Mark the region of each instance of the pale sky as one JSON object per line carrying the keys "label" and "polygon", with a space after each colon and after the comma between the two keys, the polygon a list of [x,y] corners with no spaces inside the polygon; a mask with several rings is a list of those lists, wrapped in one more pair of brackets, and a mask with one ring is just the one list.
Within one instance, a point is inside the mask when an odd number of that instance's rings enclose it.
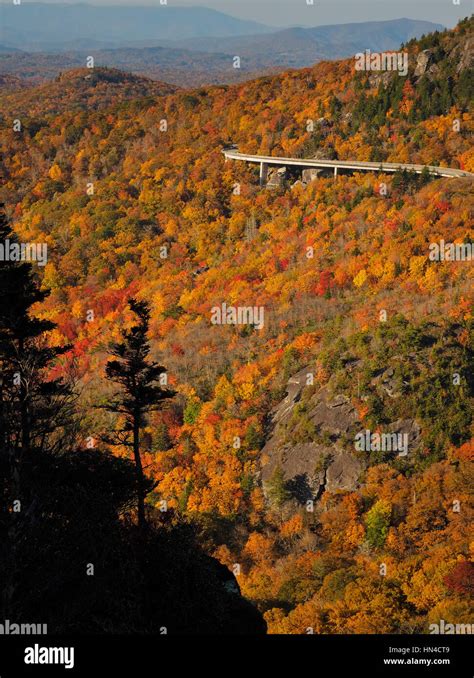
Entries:
{"label": "pale sky", "polygon": [[[474,10],[474,0],[313,0],[313,5],[307,4],[312,0],[167,0],[168,6],[182,7],[191,6],[203,6],[219,10],[240,18],[255,20],[268,25],[285,27],[297,25],[308,26],[366,21],[372,21],[403,18],[420,19],[440,23],[448,27],[454,26],[460,18],[470,15]],[[146,5],[159,5],[161,0],[94,0],[88,4],[141,6]],[[60,2],[73,2],[76,0],[56,0]]]}

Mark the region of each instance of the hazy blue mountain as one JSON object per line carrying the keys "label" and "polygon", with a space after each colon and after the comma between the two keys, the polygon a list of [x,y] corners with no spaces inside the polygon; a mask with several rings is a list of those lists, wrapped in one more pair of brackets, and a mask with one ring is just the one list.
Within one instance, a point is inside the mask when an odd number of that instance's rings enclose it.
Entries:
{"label": "hazy blue mountain", "polygon": [[233,54],[254,59],[265,58],[266,63],[273,58],[273,65],[302,66],[310,65],[318,59],[326,59],[343,58],[364,50],[380,51],[398,49],[402,43],[425,34],[444,29],[441,25],[430,22],[403,18],[397,20],[355,23],[307,28],[289,28],[270,35],[255,35],[231,37],[224,39],[215,38],[209,39],[195,38],[166,42],[169,46],[185,48],[190,50]]}
{"label": "hazy blue mountain", "polygon": [[0,44],[0,53],[11,53],[15,52],[17,53],[21,51],[21,50],[10,47]]}
{"label": "hazy blue mountain", "polygon": [[[255,33],[255,25],[263,31],[271,29],[248,22],[243,22],[223,14],[202,8],[179,8],[160,6],[154,8],[98,7],[83,5],[48,5],[35,3],[30,5],[8,6],[7,17],[15,16],[18,27],[14,29],[11,23],[4,22],[10,41],[0,35],[0,75],[10,75],[37,83],[53,78],[66,69],[85,66],[87,56],[93,55],[97,66],[117,68],[180,86],[189,87],[209,84],[238,82],[257,75],[285,69],[309,66],[318,61],[344,58],[366,49],[377,51],[398,49],[404,41],[444,28],[437,24],[409,19],[305,28],[291,28],[272,33]],[[225,30],[252,30],[252,34],[217,36]],[[34,12],[45,11],[48,17],[37,15],[38,29],[33,37]],[[8,43],[21,46],[22,52],[6,53]],[[241,56],[241,69],[233,68],[234,55]],[[215,31],[214,37],[195,34],[204,31]],[[67,21],[60,31],[58,23],[67,17]],[[150,37],[171,34],[173,39]],[[24,10],[27,20],[18,22]],[[0,5],[5,15],[6,5]]]}
{"label": "hazy blue mountain", "polygon": [[[366,22],[323,26],[307,29],[310,36],[313,40],[324,39],[332,43],[352,43],[357,45],[359,49],[369,48],[374,51],[379,50],[398,49],[401,43],[419,37],[424,34],[431,33],[437,30],[443,30],[444,26],[431,22],[402,18],[397,20]],[[367,47],[366,41],[370,41],[371,46]]]}
{"label": "hazy blue mountain", "polygon": [[2,44],[27,50],[48,50],[62,47],[69,49],[71,41],[79,41],[84,46],[90,39],[94,47],[119,46],[124,42],[150,40],[175,40],[209,36],[222,37],[264,33],[276,30],[261,24],[232,17],[221,12],[203,7],[176,7],[158,4],[154,7],[98,6],[83,4],[59,4],[25,3],[14,5],[10,3],[0,5],[0,39]]}

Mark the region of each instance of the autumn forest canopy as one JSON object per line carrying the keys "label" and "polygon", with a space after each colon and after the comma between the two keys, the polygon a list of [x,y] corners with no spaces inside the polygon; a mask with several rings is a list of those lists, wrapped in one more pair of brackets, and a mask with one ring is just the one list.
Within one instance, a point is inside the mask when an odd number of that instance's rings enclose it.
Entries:
{"label": "autumn forest canopy", "polygon": [[[0,564],[3,618],[31,621],[40,615],[57,632],[167,633],[374,634],[429,633],[433,623],[470,624],[472,620],[473,323],[472,257],[443,256],[452,251],[473,252],[473,179],[408,173],[342,172],[338,175],[271,171],[268,187],[260,185],[258,165],[223,160],[222,149],[234,143],[242,153],[270,156],[407,163],[455,168],[474,174],[472,127],[474,19],[466,18],[453,29],[427,34],[400,47],[408,53],[408,73],[357,71],[352,57],[237,83],[182,88],[103,66],[68,70],[47,83],[0,93],[2,242],[45,244],[47,263],[0,261],[0,413],[2,494]],[[214,308],[262,309],[263,323],[211,321]]]}

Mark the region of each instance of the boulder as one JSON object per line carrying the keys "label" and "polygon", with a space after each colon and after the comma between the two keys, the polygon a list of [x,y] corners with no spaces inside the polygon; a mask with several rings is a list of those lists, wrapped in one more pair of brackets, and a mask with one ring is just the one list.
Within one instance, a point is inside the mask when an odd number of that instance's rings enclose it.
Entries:
{"label": "boulder", "polygon": [[287,173],[286,167],[280,167],[277,169],[273,168],[268,171],[267,182],[266,186],[270,189],[273,188],[278,188],[283,187],[286,177],[286,171]]}
{"label": "boulder", "polygon": [[426,72],[431,61],[432,57],[432,50],[428,49],[424,50],[418,54],[416,68],[415,66],[414,76],[419,77],[423,76]]}
{"label": "boulder", "polygon": [[307,168],[302,171],[302,181],[304,184],[308,184],[317,179],[320,174],[322,170],[321,169],[313,168]]}
{"label": "boulder", "polygon": [[383,71],[385,72],[380,72],[370,75],[369,79],[369,83],[371,88],[378,88],[382,82],[383,86],[387,86],[391,79],[393,71]]}
{"label": "boulder", "polygon": [[392,423],[387,427],[387,431],[391,433],[403,434],[407,434],[408,438],[408,455],[419,449],[421,442],[421,429],[418,423],[412,419],[399,419]]}
{"label": "boulder", "polygon": [[361,474],[365,467],[364,463],[353,455],[347,452],[339,451],[333,456],[331,464],[328,467],[326,474],[326,484],[325,489],[330,492],[341,491],[352,491],[359,487]]}

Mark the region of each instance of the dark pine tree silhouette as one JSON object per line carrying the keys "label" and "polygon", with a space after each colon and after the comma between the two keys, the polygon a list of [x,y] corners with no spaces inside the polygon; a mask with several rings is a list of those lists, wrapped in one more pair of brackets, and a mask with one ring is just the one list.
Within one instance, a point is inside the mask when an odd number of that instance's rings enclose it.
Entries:
{"label": "dark pine tree silhouette", "polygon": [[[49,347],[43,335],[56,326],[51,322],[32,317],[29,312],[34,303],[43,301],[48,296],[48,291],[41,291],[35,279],[31,265],[26,262],[2,260],[0,264],[0,464],[2,479],[2,513],[7,531],[4,542],[10,564],[3,587],[4,603],[13,595],[12,577],[17,563],[17,548],[21,534],[25,531],[27,524],[36,521],[38,506],[27,483],[23,481],[24,465],[30,463],[31,455],[43,452],[47,448],[52,451],[57,445],[63,447],[62,435],[68,425],[73,396],[70,385],[59,379],[51,380],[45,379],[45,373],[55,359],[68,350],[68,346],[59,348]],[[0,206],[0,242],[6,249],[17,240],[8,223],[3,206]]]}
{"label": "dark pine tree silhouette", "polygon": [[115,438],[106,437],[107,442],[114,445],[124,445],[132,448],[137,479],[138,495],[138,524],[142,528],[146,525],[145,502],[147,494],[151,491],[145,476],[141,456],[141,433],[146,421],[146,415],[152,411],[161,409],[164,401],[175,396],[174,391],[164,388],[159,382],[160,376],[166,372],[165,368],[154,361],[150,360],[150,343],[148,338],[150,311],[148,303],[131,298],[128,304],[139,320],[131,329],[122,331],[122,341],[111,345],[110,354],[113,358],[106,365],[106,378],[122,388],[107,404],[99,406],[121,416],[124,422],[123,427],[115,433]]}
{"label": "dark pine tree silhouette", "polygon": [[[224,584],[234,575],[196,546],[193,526],[167,523],[155,527],[151,520],[146,532],[127,521],[128,514],[139,502],[143,522],[144,498],[154,483],[143,475],[142,465],[96,449],[81,449],[75,443],[79,418],[74,410],[76,402],[66,382],[48,379],[48,371],[67,348],[49,348],[44,335],[55,325],[31,316],[32,305],[43,300],[47,293],[40,290],[31,266],[27,263],[0,261],[0,618],[20,623],[40,622],[56,633],[160,633],[164,623],[176,633],[265,633],[266,626],[259,612],[240,596],[228,591]],[[140,320],[114,349],[116,358],[108,367],[110,377],[122,385],[122,393],[113,408],[124,412],[139,463],[140,429],[147,413],[172,394],[154,384],[164,369],[148,360],[149,348],[146,336],[149,315],[147,304],[131,303]],[[0,244],[16,242],[0,205]],[[94,576],[88,576],[89,564],[94,565]],[[141,488],[138,498],[137,472]]]}
{"label": "dark pine tree silhouette", "polygon": [[[8,456],[12,482],[9,486],[15,499],[19,499],[22,462],[28,452],[43,450],[47,445],[50,450],[56,445],[63,445],[60,434],[68,423],[73,399],[71,385],[60,379],[46,379],[45,372],[58,357],[68,351],[69,346],[51,347],[47,345],[44,335],[55,327],[54,323],[31,316],[30,309],[35,303],[43,301],[48,295],[49,291],[42,291],[34,277],[31,265],[27,262],[1,261],[0,266],[0,425],[2,453]],[[0,240],[1,244],[18,242],[8,223],[2,206],[0,210]]]}

